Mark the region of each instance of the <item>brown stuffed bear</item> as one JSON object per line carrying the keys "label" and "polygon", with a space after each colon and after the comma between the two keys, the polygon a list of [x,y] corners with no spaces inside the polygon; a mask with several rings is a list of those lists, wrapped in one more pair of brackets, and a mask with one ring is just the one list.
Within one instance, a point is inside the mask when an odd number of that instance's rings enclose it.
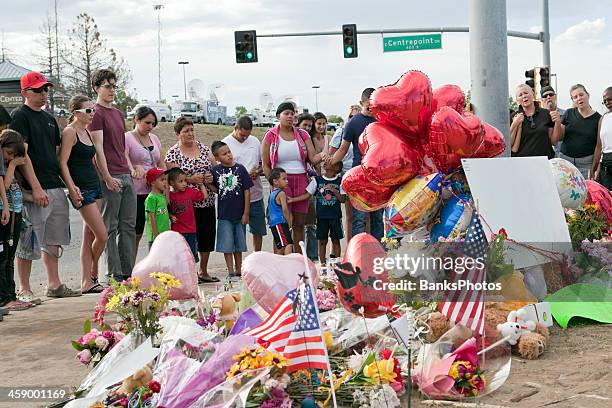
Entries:
{"label": "brown stuffed bear", "polygon": [[132,394],[136,388],[147,385],[151,381],[153,377],[151,368],[148,364],[137,371],[131,376],[125,379],[122,384],[120,388],[115,392],[118,394],[125,395],[127,396]]}
{"label": "brown stuffed bear", "polygon": [[240,293],[234,292],[236,293],[226,293],[218,296],[216,300],[212,303],[212,307],[219,310],[219,316],[220,320],[224,321],[226,330],[229,332],[232,328],[234,324],[237,317],[236,314],[236,304],[240,301],[241,297]]}

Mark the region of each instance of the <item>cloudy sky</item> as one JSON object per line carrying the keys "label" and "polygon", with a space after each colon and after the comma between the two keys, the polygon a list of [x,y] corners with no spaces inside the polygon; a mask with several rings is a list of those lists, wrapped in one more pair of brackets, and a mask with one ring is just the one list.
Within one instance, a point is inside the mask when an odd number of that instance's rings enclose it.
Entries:
{"label": "cloudy sky", "polygon": [[[188,60],[187,81],[199,77],[206,86],[220,82],[226,86],[222,101],[232,113],[235,105],[258,107],[261,93],[270,91],[276,102],[285,95],[291,95],[312,112],[315,108],[314,84],[320,86],[318,93],[319,111],[344,115],[348,105],[357,101],[362,88],[392,83],[406,70],[418,69],[428,74],[434,87],[450,82],[469,90],[469,33],[444,33],[442,50],[383,53],[381,35],[361,35],[358,40],[359,54],[358,59],[343,59],[340,36],[281,38],[260,38],[258,42],[259,62],[252,64],[235,64],[233,30],[255,29],[260,34],[295,32],[340,30],[342,23],[356,23],[359,29],[380,29],[445,26],[468,26],[468,1],[448,0],[420,1],[396,0],[361,1],[318,0],[286,2],[266,0],[86,0],[58,0],[60,32],[67,32],[81,11],[94,17],[104,38],[128,63],[134,76],[130,89],[140,98],[157,99],[157,15],[152,6],[162,2],[162,94],[170,101],[175,94],[183,95],[183,78],[179,60]],[[612,85],[612,36],[610,2],[598,0],[550,0],[551,55],[553,70],[558,75],[559,103],[561,107],[569,106],[568,88],[575,82],[583,83],[592,94],[592,107],[602,112],[601,95],[604,88]],[[34,41],[47,14],[53,11],[53,0],[21,0],[4,4],[0,26],[4,34],[4,46],[16,62],[29,68],[38,45]],[[508,39],[510,93],[523,80],[526,68],[542,64],[542,46],[538,41],[515,38]],[[508,30],[538,32],[541,24],[540,0],[507,0]]]}

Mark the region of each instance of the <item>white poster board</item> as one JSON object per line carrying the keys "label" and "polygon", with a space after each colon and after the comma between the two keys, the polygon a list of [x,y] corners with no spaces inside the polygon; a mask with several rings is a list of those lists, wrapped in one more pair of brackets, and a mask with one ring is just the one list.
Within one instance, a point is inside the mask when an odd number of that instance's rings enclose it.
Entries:
{"label": "white poster board", "polygon": [[[523,157],[515,158],[465,159],[461,161],[473,196],[481,215],[481,220],[487,239],[491,233],[497,234],[501,228],[505,229],[510,239],[535,246],[544,250],[558,252],[566,252],[571,249],[571,242],[563,210],[547,157]],[[507,261],[512,262],[517,269],[551,262],[548,258],[513,244],[507,254]]]}

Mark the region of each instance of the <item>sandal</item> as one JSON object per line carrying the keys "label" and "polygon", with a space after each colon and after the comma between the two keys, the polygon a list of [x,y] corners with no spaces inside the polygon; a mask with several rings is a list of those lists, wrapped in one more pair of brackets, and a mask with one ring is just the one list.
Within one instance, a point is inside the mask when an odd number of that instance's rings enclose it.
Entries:
{"label": "sandal", "polygon": [[31,303],[35,305],[40,305],[42,302],[40,298],[35,298],[32,292],[30,291],[19,291],[17,294],[17,300],[19,300],[26,303]]}
{"label": "sandal", "polygon": [[95,283],[93,286],[88,289],[81,292],[83,294],[98,294],[104,291],[104,287],[100,284],[99,283]]}
{"label": "sandal", "polygon": [[34,306],[31,303],[19,301],[20,300],[15,300],[17,301],[12,301],[4,305],[3,308],[4,308],[9,311],[21,311],[26,310]]}
{"label": "sandal", "polygon": [[81,291],[76,291],[69,288],[64,284],[60,284],[59,288],[53,289],[47,288],[46,292],[46,296],[49,297],[61,298],[70,297],[76,297],[81,296]]}
{"label": "sandal", "polygon": [[206,275],[208,276],[198,276],[198,284],[212,283],[216,283],[221,281],[216,277]]}

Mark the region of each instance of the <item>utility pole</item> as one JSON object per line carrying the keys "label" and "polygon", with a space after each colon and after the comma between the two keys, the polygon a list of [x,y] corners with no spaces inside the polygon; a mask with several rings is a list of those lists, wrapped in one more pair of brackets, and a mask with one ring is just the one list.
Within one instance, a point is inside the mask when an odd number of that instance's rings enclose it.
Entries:
{"label": "utility pole", "polygon": [[550,54],[550,36],[549,17],[549,13],[548,0],[542,0],[542,27],[543,59],[543,65],[549,67],[549,72],[553,73],[550,69],[551,65]]}
{"label": "utility pole", "polygon": [[164,7],[163,4],[158,4],[153,6],[157,12],[158,28],[158,102],[162,102],[161,79],[161,21],[160,17],[161,9]]}
{"label": "utility pole", "polygon": [[181,64],[183,68],[184,84],[184,101],[187,101],[186,85],[186,81],[185,66],[190,63],[187,61],[179,61],[178,63],[180,66]]}
{"label": "utility pole", "polygon": [[318,105],[318,89],[321,87],[317,85],[311,87],[315,90],[315,112],[319,112]]}
{"label": "utility pole", "polygon": [[502,156],[510,157],[509,128],[508,73],[508,61],[506,11],[506,0],[470,0],[469,8],[471,100],[474,102],[475,112],[480,118],[498,129],[503,133],[506,144],[506,149]]}
{"label": "utility pole", "polygon": [[56,64],[56,73],[55,77],[57,82],[56,85],[59,85],[60,80],[59,59],[59,48],[58,25],[58,21],[57,0],[54,1],[55,33],[55,38],[56,56],[55,60]]}

